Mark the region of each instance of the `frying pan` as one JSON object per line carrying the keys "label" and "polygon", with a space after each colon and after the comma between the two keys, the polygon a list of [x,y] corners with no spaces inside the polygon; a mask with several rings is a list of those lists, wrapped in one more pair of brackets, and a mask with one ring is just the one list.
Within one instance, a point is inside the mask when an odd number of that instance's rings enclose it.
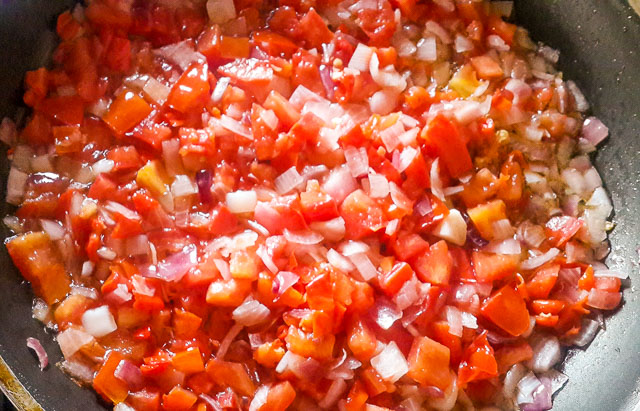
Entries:
{"label": "frying pan", "polygon": [[[571,350],[561,368],[571,379],[554,400],[554,409],[571,411],[640,410],[640,321],[636,319],[640,312],[638,293],[640,248],[640,39],[640,18],[624,0],[516,0],[515,21],[531,31],[533,39],[542,41],[562,52],[559,66],[567,77],[576,81],[592,105],[592,111],[609,126],[611,137],[597,154],[595,163],[613,199],[616,228],[610,236],[612,251],[607,261],[611,267],[629,272],[631,280],[624,292],[624,305],[606,320],[606,332],[601,332],[587,350]],[[4,247],[0,247],[0,303],[0,386],[19,408],[53,411],[107,409],[91,391],[79,388],[54,365],[41,372],[25,343],[26,337],[37,337],[43,344],[53,364],[62,359],[58,346],[40,323],[31,318],[32,291],[14,267]],[[52,30],[56,15],[73,5],[74,0],[0,0],[0,116],[25,116],[20,104],[23,73],[44,63],[55,45],[56,39]],[[3,153],[0,157],[0,192],[4,194],[9,165]],[[0,209],[2,215],[13,211],[3,203]],[[2,225],[0,235],[3,239],[11,233]],[[639,0],[630,0],[637,7]]]}

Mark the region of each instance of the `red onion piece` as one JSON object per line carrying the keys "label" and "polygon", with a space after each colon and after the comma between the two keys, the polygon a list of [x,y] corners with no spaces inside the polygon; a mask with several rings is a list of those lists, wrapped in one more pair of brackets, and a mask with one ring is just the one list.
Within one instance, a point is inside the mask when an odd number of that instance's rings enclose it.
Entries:
{"label": "red onion piece", "polygon": [[530,257],[530,258],[521,263],[521,268],[525,270],[530,270],[538,267],[554,259],[560,252],[557,248],[551,248],[545,253],[534,257]]}
{"label": "red onion piece", "polygon": [[335,84],[331,76],[331,69],[326,65],[321,65],[319,71],[320,69],[320,77],[326,94],[328,99],[333,101],[335,92]]}
{"label": "red onion piece", "polygon": [[357,182],[351,174],[348,168],[344,167],[340,167],[331,171],[331,172],[321,188],[328,194],[339,204],[350,194],[358,188]]}
{"label": "red onion piece", "polygon": [[130,361],[126,360],[121,360],[116,369],[114,373],[115,377],[126,383],[131,391],[137,391],[144,387],[144,377],[139,367],[134,364]]}
{"label": "red onion piece", "polygon": [[344,153],[347,165],[351,174],[355,178],[360,177],[367,174],[369,167],[368,156],[365,148],[360,148],[348,147],[344,149]]}
{"label": "red onion piece", "polygon": [[303,231],[305,232],[298,231],[294,232],[289,230],[285,228],[284,233],[285,238],[290,242],[296,244],[311,245],[318,244],[323,241],[323,236],[313,231]]}
{"label": "red onion piece", "polygon": [[197,248],[193,245],[188,245],[181,251],[170,256],[157,264],[155,277],[171,282],[177,282],[181,280],[187,272],[196,266],[198,262],[197,255]]}
{"label": "red onion piece", "polygon": [[612,292],[600,290],[594,288],[589,292],[587,304],[588,306],[604,310],[612,310],[616,308],[619,304],[621,300],[622,293],[618,292]]}
{"label": "red onion piece", "polygon": [[373,307],[369,310],[368,314],[377,325],[384,330],[390,329],[396,321],[402,318],[402,312],[390,301],[385,298],[378,298]]}
{"label": "red onion piece", "polygon": [[274,279],[273,284],[273,293],[280,297],[285,292],[299,281],[300,277],[292,272],[286,271],[280,271]]}
{"label": "red onion piece", "polygon": [[609,131],[606,125],[603,124],[598,118],[594,117],[589,117],[584,121],[582,129],[582,134],[584,138],[588,140],[591,144],[596,145],[603,141],[608,135]]}
{"label": "red onion piece", "polygon": [[200,394],[199,397],[202,400],[208,405],[215,411],[223,411],[223,408],[220,404],[218,400],[213,398],[206,394]]}
{"label": "red onion piece", "polygon": [[209,204],[212,200],[211,190],[212,180],[211,174],[209,170],[201,170],[197,172],[196,177],[195,177],[198,190],[199,197],[201,202],[205,204]]}
{"label": "red onion piece", "polygon": [[38,339],[32,337],[28,337],[26,341],[27,341],[26,345],[35,352],[38,358],[41,371],[45,369],[49,362],[47,353],[46,352]]}
{"label": "red onion piece", "polygon": [[395,342],[392,341],[376,356],[371,359],[370,362],[373,367],[384,380],[394,383],[407,373],[409,369],[407,361]]}

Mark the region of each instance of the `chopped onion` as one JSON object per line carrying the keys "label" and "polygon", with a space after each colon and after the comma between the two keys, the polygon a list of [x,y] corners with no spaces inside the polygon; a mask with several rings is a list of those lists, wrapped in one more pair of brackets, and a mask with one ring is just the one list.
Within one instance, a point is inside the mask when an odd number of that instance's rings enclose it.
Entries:
{"label": "chopped onion", "polygon": [[50,314],[50,308],[44,301],[39,298],[35,298],[33,303],[32,314],[33,318],[41,322],[45,323]]}
{"label": "chopped onion", "polygon": [[558,338],[554,336],[543,336],[532,343],[533,354],[532,363],[532,369],[536,372],[543,372],[547,371],[562,359],[562,350]]}
{"label": "chopped onion", "polygon": [[73,378],[83,383],[87,384],[92,382],[94,377],[94,373],[93,369],[82,363],[75,361],[71,361],[65,360],[58,364],[61,370],[69,374]]}
{"label": "chopped onion", "polygon": [[392,152],[401,142],[399,138],[404,131],[403,125],[401,121],[396,121],[393,125],[383,130],[379,133],[380,137],[388,152]]}
{"label": "chopped onion", "polygon": [[496,254],[513,255],[519,255],[522,251],[521,247],[520,242],[511,237],[501,241],[495,241],[491,242],[485,247],[485,251]]}
{"label": "chopped onion", "polygon": [[505,375],[503,382],[503,394],[508,398],[513,398],[518,384],[527,373],[527,368],[521,363],[517,363],[510,368]]}
{"label": "chopped onion", "polygon": [[510,46],[498,35],[491,35],[487,36],[487,46],[501,52],[506,52],[510,50]]}
{"label": "chopped onion", "polygon": [[287,271],[280,271],[274,279],[273,284],[273,292],[276,296],[280,297],[290,288],[298,282],[300,278],[297,274]]}
{"label": "chopped onion", "polygon": [[628,272],[624,272],[613,270],[608,269],[604,268],[606,269],[595,269],[593,274],[597,277],[611,277],[618,278],[623,280],[629,278]]}
{"label": "chopped onion", "polygon": [[116,252],[111,249],[107,247],[102,247],[97,250],[97,255],[103,259],[108,260],[110,261],[115,259],[117,255]]}
{"label": "chopped onion", "polygon": [[223,24],[232,20],[236,19],[236,11],[233,0],[207,0],[206,7],[209,18],[211,23],[216,24]]}
{"label": "chopped onion", "polygon": [[314,222],[310,224],[310,228],[314,231],[319,233],[328,241],[333,241],[335,242],[341,240],[345,236],[346,230],[346,225],[344,220],[342,217],[338,217],[331,220],[319,222]]}
{"label": "chopped onion", "polygon": [[230,77],[220,77],[217,82],[213,92],[211,98],[212,103],[217,104],[221,102],[224,95],[230,83]]}
{"label": "chopped onion", "polygon": [[358,43],[350,60],[348,64],[348,68],[360,71],[361,72],[368,72],[371,58],[374,53],[371,48],[362,43]]}
{"label": "chopped onion", "polygon": [[223,114],[220,118],[220,125],[229,131],[238,135],[246,138],[250,140],[253,140],[253,135],[247,126],[229,116]]}
{"label": "chopped onion", "polygon": [[508,219],[501,219],[493,222],[492,227],[493,234],[496,240],[500,240],[510,238],[515,234],[515,231]]}
{"label": "chopped onion", "polygon": [[442,181],[440,177],[439,162],[439,158],[437,158],[432,164],[430,172],[430,180],[431,190],[432,194],[442,201],[446,201],[444,193]]}
{"label": "chopped onion", "polygon": [[26,341],[26,346],[34,351],[39,361],[39,364],[41,371],[45,369],[49,363],[48,356],[46,352],[38,339],[32,337],[28,337]]}
{"label": "chopped onion", "polygon": [[538,49],[538,53],[546,60],[554,64],[558,62],[560,56],[560,52],[548,46],[544,45]]}
{"label": "chopped onion", "polygon": [[350,194],[358,188],[357,182],[351,174],[348,168],[344,167],[339,167],[332,170],[321,188],[334,199],[338,205]]}
{"label": "chopped onion", "polygon": [[557,248],[550,248],[546,253],[536,256],[530,258],[521,263],[521,268],[525,270],[531,270],[536,268],[554,259],[560,252]]}
{"label": "chopped onion", "polygon": [[571,339],[570,343],[579,347],[583,347],[591,343],[597,334],[600,328],[600,322],[586,318],[583,318],[581,326],[580,331],[576,336]]}
{"label": "chopped onion", "polygon": [[39,221],[42,228],[47,234],[52,241],[61,240],[65,236],[66,232],[64,227],[56,221],[43,219]]}
{"label": "chopped onion", "polygon": [[352,263],[346,258],[335,250],[330,248],[327,253],[327,259],[330,264],[334,267],[344,272],[349,272],[355,269]]}
{"label": "chopped onion", "polygon": [[328,103],[328,101],[319,95],[313,92],[307,88],[300,84],[294,91],[290,97],[289,102],[299,111],[303,109],[307,102],[312,101],[323,102]]}
{"label": "chopped onion", "polygon": [[477,319],[473,314],[466,312],[462,311],[464,312],[461,312],[462,321],[462,325],[466,328],[472,329],[476,329],[478,328]]}
{"label": "chopped onion", "polygon": [[229,264],[225,260],[219,259],[214,259],[213,262],[216,267],[225,281],[229,281],[232,277],[231,276]]}
{"label": "chopped onion", "polygon": [[260,245],[257,250],[256,253],[261,259],[266,267],[274,274],[278,273],[279,270],[277,266],[273,261],[272,257],[269,252],[267,248],[263,245]]}
{"label": "chopped onion", "polygon": [[529,372],[517,383],[518,393],[516,398],[518,405],[527,404],[531,404],[534,400],[533,395],[539,388],[542,384],[538,379],[533,372]]}
{"label": "chopped onion", "polygon": [[428,36],[430,37],[423,38],[418,41],[417,46],[416,59],[429,62],[435,62],[437,59],[437,47],[436,38],[432,36]]}
{"label": "chopped onion", "polygon": [[82,316],[82,325],[88,333],[95,337],[102,337],[107,335],[116,330],[117,326],[108,306],[104,305],[94,309],[87,310]]}
{"label": "chopped onion", "polygon": [[198,261],[197,254],[197,248],[192,243],[182,249],[180,252],[173,254],[157,264],[156,266],[155,273],[153,276],[170,282],[178,282],[193,268],[197,265]]}
{"label": "chopped onion", "polygon": [[347,388],[347,383],[342,379],[335,379],[333,381],[324,397],[318,404],[321,408],[325,409],[329,408],[335,404],[340,398]]}
{"label": "chopped onion", "polygon": [[396,90],[390,89],[385,89],[375,92],[369,99],[369,105],[372,112],[377,114],[384,115],[391,113],[395,109],[398,104],[400,94]]}
{"label": "chopped onion", "polygon": [[298,232],[294,232],[284,228],[284,235],[288,242],[297,244],[310,245],[321,243],[323,239],[323,236],[314,231]]}
{"label": "chopped onion", "polygon": [[0,125],[0,140],[4,143],[9,146],[13,146],[17,136],[17,131],[15,123],[9,117],[4,117]]}
{"label": "chopped onion", "polygon": [[385,176],[380,174],[370,173],[368,179],[369,188],[368,193],[371,198],[384,198],[388,196],[390,188],[389,183]]}
{"label": "chopped onion", "polygon": [[396,219],[389,221],[385,229],[385,235],[389,236],[393,236],[397,231],[399,227],[400,223],[400,219]]}
{"label": "chopped onion", "polygon": [[375,267],[372,263],[367,254],[363,253],[356,253],[348,256],[348,257],[362,277],[364,281],[368,281],[377,276],[377,271]]}
{"label": "chopped onion", "polygon": [[440,39],[443,44],[451,44],[453,41],[451,37],[447,31],[439,24],[432,20],[426,21],[425,27],[427,31],[435,35]]}
{"label": "chopped onion", "polygon": [[117,366],[114,372],[114,376],[127,384],[127,385],[131,391],[137,391],[144,387],[144,377],[139,367],[132,363],[131,361],[122,359]]}
{"label": "chopped onion", "polygon": [[56,339],[65,358],[69,359],[82,347],[94,341],[93,336],[81,330],[74,328],[69,328],[57,334]]}
{"label": "chopped onion", "polygon": [[271,313],[269,309],[258,301],[251,299],[247,299],[232,312],[232,317],[238,324],[249,327],[262,323],[269,317]]}
{"label": "chopped onion", "polygon": [[511,91],[514,95],[514,104],[518,105],[525,100],[531,96],[532,90],[530,86],[525,82],[521,80],[511,78],[505,86],[505,90]]}
{"label": "chopped onion", "polygon": [[166,101],[170,93],[170,88],[153,77],[149,77],[142,89],[143,93],[161,107]]}
{"label": "chopped onion", "polygon": [[[90,299],[97,300],[99,295],[98,294],[97,290],[95,288],[91,288],[75,285],[74,284],[71,288],[70,294],[73,295],[81,295]],[[118,284],[121,285],[125,285],[123,284]]]}
{"label": "chopped onion", "polygon": [[389,182],[389,190],[391,198],[393,202],[396,206],[402,210],[409,212],[413,211],[413,202],[404,192],[398,185],[393,182]]}
{"label": "chopped onion", "polygon": [[347,165],[351,174],[355,178],[360,177],[367,174],[369,167],[368,156],[365,148],[360,148],[348,147],[344,149],[344,153]]}
{"label": "chopped onion", "polygon": [[379,66],[379,60],[377,54],[373,53],[370,60],[369,69],[372,77],[379,86],[393,90],[399,93],[405,89],[407,85],[405,78],[396,71],[394,66],[390,65],[381,70]]}
{"label": "chopped onion", "polygon": [[91,166],[91,170],[96,176],[102,173],[109,173],[114,168],[115,164],[113,160],[106,159],[102,159],[97,161]]}
{"label": "chopped onion", "polygon": [[[269,390],[270,389],[269,385],[261,385],[255,393],[249,405],[249,411],[259,411],[266,403],[268,398]],[[218,404],[217,407],[212,407],[217,411],[217,408],[223,409]]]}
{"label": "chopped onion", "polygon": [[453,306],[445,306],[444,311],[446,320],[449,326],[449,333],[458,337],[462,337],[463,328],[462,317],[461,313],[459,309]]}
{"label": "chopped onion", "polygon": [[[19,205],[22,201],[25,191],[28,175],[15,167],[11,167],[8,177],[7,181],[6,192],[6,202],[13,205]],[[15,159],[14,162],[15,165]]]}
{"label": "chopped onion", "polygon": [[384,298],[377,298],[373,307],[369,310],[369,314],[379,327],[385,330],[390,329],[396,321],[402,318],[403,313],[391,302]]}
{"label": "chopped onion", "polygon": [[243,328],[243,326],[239,324],[234,324],[223,338],[220,343],[220,345],[216,354],[216,359],[222,361],[228,350],[231,344]]}
{"label": "chopped onion", "polygon": [[246,191],[240,190],[239,191],[231,192],[226,194],[226,199],[227,207],[229,211],[235,214],[239,214],[252,212],[256,209],[257,201],[257,195],[255,191],[250,190]]}
{"label": "chopped onion", "polygon": [[205,63],[206,61],[206,57],[200,53],[196,52],[193,46],[193,41],[185,40],[177,43],[170,44],[154,50],[154,53],[179,66],[182,70],[186,70],[192,63],[196,62]]}
{"label": "chopped onion", "polygon": [[122,402],[115,405],[113,410],[116,411],[136,411],[135,408],[132,407],[123,402]]}
{"label": "chopped onion", "polygon": [[577,111],[581,112],[585,112],[590,108],[589,104],[584,95],[574,81],[570,80],[566,82],[566,85],[574,99],[575,103],[575,107]]}
{"label": "chopped onion", "polygon": [[373,367],[384,380],[394,383],[407,373],[409,370],[408,364],[404,356],[397,346],[395,342],[392,341],[388,344],[387,344],[381,352],[370,360],[370,362]]}
{"label": "chopped onion", "polygon": [[467,231],[467,225],[460,212],[456,209],[451,209],[448,214],[436,227],[433,231],[432,234],[443,239],[460,246],[464,245],[466,241]]}
{"label": "chopped onion", "polygon": [[455,11],[455,6],[453,0],[434,0],[433,2],[443,9],[445,11],[450,13]]}
{"label": "chopped onion", "polygon": [[597,289],[593,288],[589,293],[587,303],[588,306],[599,309],[606,310],[610,310],[615,309],[619,305],[621,298],[621,292],[611,292]]}
{"label": "chopped onion", "polygon": [[277,192],[281,195],[286,194],[295,189],[299,187],[304,183],[304,179],[302,177],[298,172],[295,166],[293,166],[287,170],[275,179],[274,183]]}
{"label": "chopped onion", "polygon": [[600,120],[595,117],[588,117],[584,122],[582,128],[582,136],[592,144],[596,146],[601,142],[608,136],[609,130]]}

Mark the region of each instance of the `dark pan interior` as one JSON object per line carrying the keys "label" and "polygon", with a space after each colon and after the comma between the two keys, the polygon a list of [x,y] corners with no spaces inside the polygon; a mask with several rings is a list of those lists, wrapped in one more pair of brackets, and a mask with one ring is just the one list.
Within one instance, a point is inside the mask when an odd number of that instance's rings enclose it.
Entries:
{"label": "dark pan interior", "polygon": [[[611,137],[597,155],[596,164],[613,198],[617,227],[611,235],[612,251],[608,261],[612,266],[630,272],[631,281],[624,293],[625,302],[621,309],[607,320],[607,331],[599,334],[587,351],[577,350],[570,352],[563,370],[570,378],[569,384],[556,396],[554,410],[636,410],[639,405],[638,392],[640,388],[640,322],[635,319],[640,310],[637,288],[640,238],[640,99],[640,19],[623,0],[516,0],[516,21],[532,32],[532,37],[561,50],[560,66],[567,78],[574,79],[582,89],[593,107],[593,112],[610,127]],[[91,391],[80,389],[53,365],[40,373],[36,360],[24,344],[27,337],[36,337],[42,342],[54,364],[62,358],[57,346],[39,323],[31,318],[32,293],[13,266],[4,247],[0,248],[0,263],[5,267],[0,277],[0,300],[4,303],[0,313],[0,355],[35,399],[48,411],[104,409]],[[55,35],[51,32],[56,15],[73,4],[73,0],[1,0],[0,8],[0,117],[20,115],[20,87],[24,71],[35,68],[45,61],[55,44]],[[0,159],[1,191],[4,196],[8,163],[3,154]],[[0,232],[3,238],[10,234],[3,225]],[[10,211],[2,200],[2,216]]]}

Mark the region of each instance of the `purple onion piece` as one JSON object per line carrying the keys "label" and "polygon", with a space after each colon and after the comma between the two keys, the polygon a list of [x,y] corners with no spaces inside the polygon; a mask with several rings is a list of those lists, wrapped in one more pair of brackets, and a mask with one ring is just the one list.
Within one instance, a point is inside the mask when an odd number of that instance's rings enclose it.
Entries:
{"label": "purple onion piece", "polygon": [[212,199],[211,191],[212,179],[211,174],[209,170],[199,170],[196,175],[196,182],[200,199],[201,202],[205,204],[211,203]]}
{"label": "purple onion piece", "polygon": [[331,77],[331,73],[330,68],[326,65],[321,65],[320,69],[320,77],[326,93],[328,99],[332,101],[334,99],[334,95],[335,83]]}

